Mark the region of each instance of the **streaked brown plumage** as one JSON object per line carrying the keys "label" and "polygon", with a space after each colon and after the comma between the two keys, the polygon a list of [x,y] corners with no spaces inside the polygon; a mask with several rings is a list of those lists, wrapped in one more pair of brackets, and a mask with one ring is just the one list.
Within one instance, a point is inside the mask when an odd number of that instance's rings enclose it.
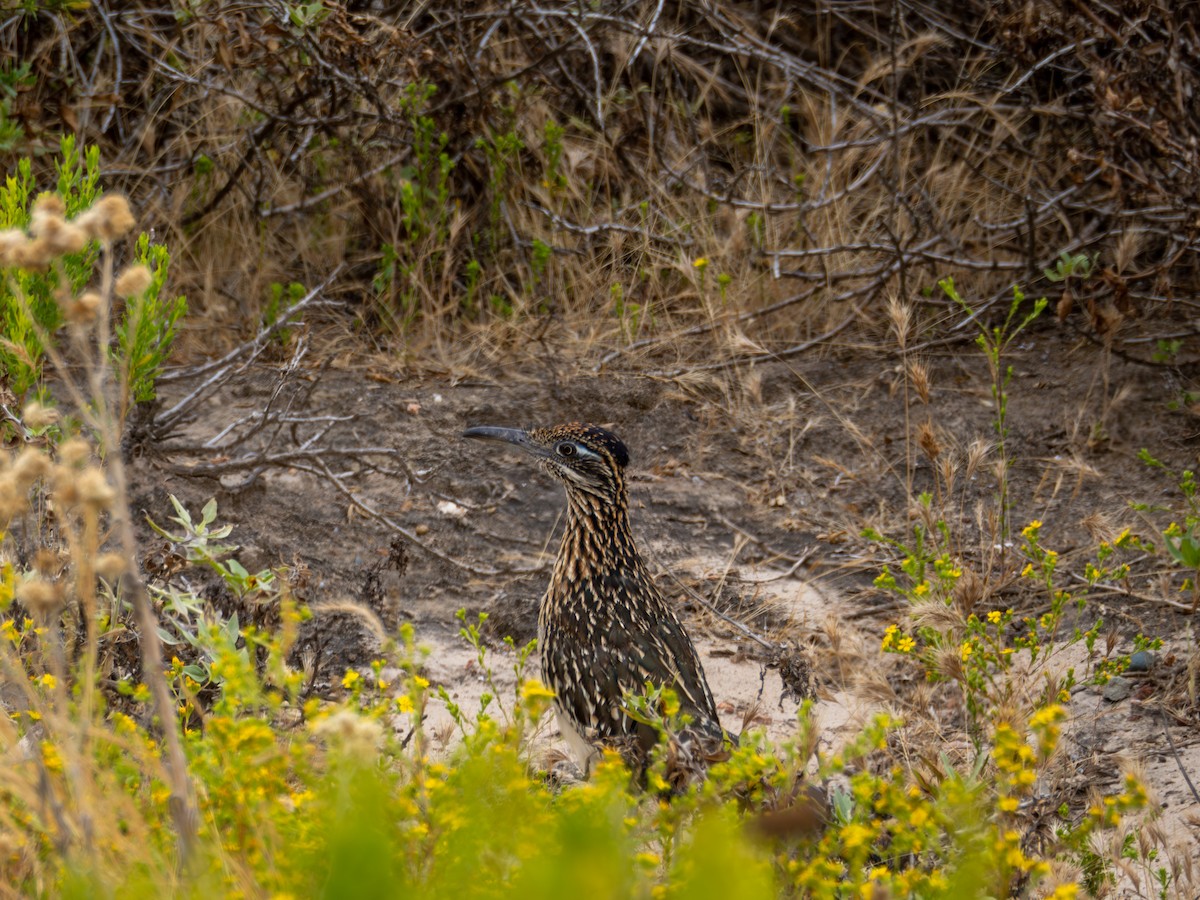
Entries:
{"label": "streaked brown plumage", "polygon": [[548,588],[539,607],[539,643],[544,677],[556,695],[556,708],[560,729],[586,772],[595,757],[599,745],[644,752],[657,740],[654,729],[629,717],[623,695],[642,693],[648,684],[672,688],[680,700],[681,711],[693,720],[681,740],[690,756],[701,761],[719,753],[726,740],[698,654],[679,620],[655,584],[634,543],[630,529],[624,472],[629,460],[628,450],[613,434],[595,425],[573,424],[526,430],[480,426],[467,429],[463,436],[512,443],[533,455],[540,466],[565,484],[568,498],[567,525]]}

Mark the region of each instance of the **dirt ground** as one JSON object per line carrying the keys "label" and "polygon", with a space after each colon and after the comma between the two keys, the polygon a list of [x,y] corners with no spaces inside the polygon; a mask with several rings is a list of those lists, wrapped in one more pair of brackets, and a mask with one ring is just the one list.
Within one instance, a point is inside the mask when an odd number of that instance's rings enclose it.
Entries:
{"label": "dirt ground", "polygon": [[[786,651],[788,683],[803,688],[797,670],[809,669],[827,749],[880,706],[901,703],[919,689],[877,650],[886,625],[905,621],[902,602],[873,588],[874,577],[894,553],[859,536],[865,526],[904,539],[916,493],[936,490],[931,463],[915,439],[920,422],[932,422],[941,464],[951,459],[955,487],[941,501],[955,548],[980,573],[994,548],[986,520],[996,508],[993,454],[972,468],[967,460],[972,441],[995,445],[995,405],[983,356],[967,342],[919,352],[932,382],[927,405],[905,383],[901,357],[850,346],[745,371],[657,379],[636,374],[581,373],[531,358],[507,376],[408,379],[384,362],[306,370],[292,380],[263,365],[208,402],[195,422],[139,459],[140,506],[161,522],[169,513],[169,492],[195,509],[213,496],[248,569],[301,562],[310,571],[303,598],[314,604],[345,600],[371,609],[390,633],[407,620],[428,650],[427,675],[470,711],[484,688],[474,653],[457,634],[456,610],[485,611],[494,674],[511,684],[511,656],[499,638],[509,634],[521,645],[535,637],[537,603],[553,561],[564,505],[561,489],[514,450],[460,439],[462,428],[476,424],[526,425],[585,420],[610,426],[632,450],[629,482],[635,534],[699,646],[726,724],[737,732],[746,719],[786,737],[798,702],[780,675],[778,647]],[[1127,527],[1161,546],[1160,529],[1187,508],[1172,477],[1136,458],[1143,447],[1174,471],[1196,466],[1197,417],[1181,399],[1191,383],[1178,369],[1127,361],[1045,323],[1028,333],[1010,355],[1007,452],[1011,457],[1012,533],[1034,518],[1043,521],[1042,544],[1060,551],[1064,570],[1080,575],[1099,541]],[[1117,785],[1123,764],[1136,761],[1148,780],[1172,841],[1200,846],[1200,804],[1184,773],[1200,782],[1195,625],[1181,574],[1161,554],[1140,556],[1126,585],[1095,594],[1084,618],[1102,615],[1119,652],[1129,652],[1137,632],[1166,641],[1150,671],[1132,677],[1129,696],[1107,701],[1098,686],[1075,689],[1065,750],[1080,790]],[[378,638],[353,614],[322,612],[305,632],[303,654],[317,691],[335,694],[346,667],[369,664]],[[291,425],[244,441],[201,447],[235,419],[265,409],[268,397],[290,405]],[[979,605],[1038,613],[1045,605],[1010,574],[1024,563],[1010,550]],[[246,487],[251,451],[278,455]],[[323,475],[314,446],[378,452],[334,453]],[[447,718],[435,699],[431,725],[451,741]],[[947,745],[962,738],[951,709],[943,717]],[[1134,502],[1167,511],[1138,512]]]}

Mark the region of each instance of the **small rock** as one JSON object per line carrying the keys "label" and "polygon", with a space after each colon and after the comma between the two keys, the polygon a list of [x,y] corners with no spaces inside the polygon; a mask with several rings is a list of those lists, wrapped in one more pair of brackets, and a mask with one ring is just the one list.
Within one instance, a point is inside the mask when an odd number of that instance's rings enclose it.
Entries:
{"label": "small rock", "polygon": [[455,519],[461,519],[468,513],[466,508],[452,501],[444,500],[437,504],[436,508],[438,512],[444,516]]}
{"label": "small rock", "polygon": [[1130,656],[1130,661],[1127,671],[1131,673],[1141,673],[1148,672],[1157,662],[1157,655],[1149,651],[1142,650],[1134,653]]}
{"label": "small rock", "polygon": [[1132,684],[1129,679],[1119,676],[1113,676],[1105,686],[1102,695],[1103,699],[1109,702],[1116,703],[1129,697],[1132,689]]}

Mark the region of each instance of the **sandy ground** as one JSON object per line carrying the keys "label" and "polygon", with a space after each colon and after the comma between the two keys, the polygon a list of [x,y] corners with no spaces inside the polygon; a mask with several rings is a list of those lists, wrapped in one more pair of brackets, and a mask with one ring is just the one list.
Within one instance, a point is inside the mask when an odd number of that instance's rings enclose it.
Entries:
{"label": "sandy ground", "polygon": [[[485,634],[501,692],[515,689],[502,636],[523,644],[536,635],[536,604],[549,576],[564,504],[561,489],[515,454],[487,453],[458,437],[465,426],[541,424],[584,419],[612,426],[631,449],[630,492],[634,534],[699,648],[726,727],[738,732],[746,715],[776,738],[790,735],[798,704],[784,692],[780,672],[740,628],[797,651],[811,669],[824,749],[834,749],[880,706],[924,697],[919,679],[901,675],[877,649],[885,626],[905,620],[902,604],[872,588],[873,578],[895,554],[858,536],[866,525],[900,538],[912,520],[911,496],[936,489],[933,467],[904,435],[928,419],[947,455],[962,461],[972,440],[991,440],[993,413],[984,365],[966,352],[928,359],[934,390],[929,408],[905,409],[894,361],[860,356],[815,358],[757,372],[749,388],[734,375],[722,386],[692,389],[635,376],[571,376],[458,383],[365,377],[364,371],[335,369],[295,388],[264,368],[209,404],[183,434],[145,455],[138,506],[165,519],[173,493],[195,509],[214,496],[247,568],[301,563],[310,573],[303,600],[360,603],[390,632],[407,620],[430,651],[426,674],[466,710],[474,709],[484,688],[473,651],[457,635],[456,609],[489,613]],[[1064,571],[1077,575],[1094,553],[1097,535],[1129,526],[1157,541],[1169,514],[1131,512],[1133,502],[1179,511],[1184,507],[1171,478],[1136,459],[1145,446],[1175,471],[1195,464],[1196,416],[1178,406],[1158,373],[1069,344],[1050,328],[1034,334],[1015,354],[1008,442],[1013,523],[1043,520],[1043,544],[1061,551]],[[1185,776],[1200,772],[1195,628],[1199,619],[1176,594],[1181,578],[1161,555],[1143,555],[1125,587],[1094,596],[1087,615],[1103,615],[1117,652],[1128,652],[1137,632],[1166,640],[1158,665],[1134,681],[1129,696],[1109,701],[1094,686],[1075,690],[1063,750],[1072,804],[1084,804],[1091,788],[1113,789],[1126,765],[1138,766],[1161,805],[1160,829],[1200,864],[1200,805]],[[351,449],[321,477],[307,460],[271,464],[271,456],[303,445],[309,428],[194,450],[237,416],[261,410],[268,395],[284,406],[291,390],[298,399],[292,414],[349,416],[321,445]],[[378,643],[352,616],[322,615],[308,628],[302,649],[315,663],[313,689],[335,696],[346,666],[367,666]],[[972,566],[987,552],[986,521],[996,493],[987,465],[967,476],[960,465],[946,517],[956,551]],[[1022,589],[1019,579],[992,584],[986,603],[1038,615],[1043,601]],[[961,718],[953,704],[925,711],[945,729],[937,738],[952,754],[962,742]],[[451,734],[437,700],[430,708],[430,730]],[[246,485],[246,457],[264,459],[261,475]],[[543,735],[548,750],[557,739],[550,724]]]}

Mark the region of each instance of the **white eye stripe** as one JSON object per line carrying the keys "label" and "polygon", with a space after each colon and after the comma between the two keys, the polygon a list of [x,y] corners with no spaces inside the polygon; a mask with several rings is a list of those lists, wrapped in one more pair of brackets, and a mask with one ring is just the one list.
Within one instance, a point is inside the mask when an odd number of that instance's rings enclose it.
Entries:
{"label": "white eye stripe", "polygon": [[584,445],[571,441],[563,441],[558,444],[555,449],[555,455],[563,459],[600,459],[599,455]]}

